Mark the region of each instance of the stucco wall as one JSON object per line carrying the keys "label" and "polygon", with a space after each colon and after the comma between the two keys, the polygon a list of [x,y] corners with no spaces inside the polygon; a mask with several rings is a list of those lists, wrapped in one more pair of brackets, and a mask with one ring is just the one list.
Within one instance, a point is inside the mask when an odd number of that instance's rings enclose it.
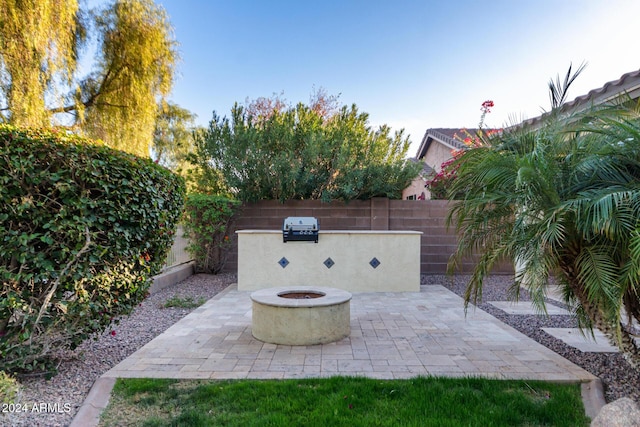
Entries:
{"label": "stucco wall", "polygon": [[429,191],[425,187],[426,180],[423,177],[419,176],[415,178],[409,186],[403,190],[402,197],[403,200],[407,200],[411,195],[413,200],[417,200],[423,193],[426,199],[430,198],[429,197]]}
{"label": "stucco wall", "polygon": [[440,172],[442,163],[452,158],[451,148],[439,143],[432,143],[422,160],[428,165],[433,168],[436,172]]}
{"label": "stucco wall", "polygon": [[[420,270],[422,274],[444,274],[449,257],[456,250],[457,240],[455,233],[444,226],[449,202],[441,200],[409,201],[377,198],[372,200],[360,201],[323,203],[317,200],[289,201],[283,204],[277,201],[265,201],[244,204],[242,213],[237,220],[234,231],[246,229],[281,230],[284,218],[291,216],[311,216],[319,219],[320,230],[407,230],[423,232],[420,238]],[[234,243],[225,271],[236,272],[238,268],[237,259],[237,240],[234,235]],[[505,263],[493,272],[500,274],[513,274],[513,268],[510,263]],[[473,267],[473,260],[469,259],[461,267],[460,273],[469,273]]]}
{"label": "stucco wall", "polygon": [[336,288],[352,292],[418,292],[420,288],[420,232],[410,231],[366,230],[320,231],[318,242],[283,242],[282,232],[278,230],[239,230],[238,235],[238,290],[246,291],[283,286],[315,286]]}

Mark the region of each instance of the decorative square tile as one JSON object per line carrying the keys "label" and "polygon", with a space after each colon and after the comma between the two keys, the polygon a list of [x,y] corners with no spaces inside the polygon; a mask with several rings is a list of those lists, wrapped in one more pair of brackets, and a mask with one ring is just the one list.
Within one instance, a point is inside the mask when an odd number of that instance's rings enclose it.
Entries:
{"label": "decorative square tile", "polygon": [[289,263],[289,261],[284,257],[282,257],[278,262],[279,265],[283,268],[285,268]]}
{"label": "decorative square tile", "polygon": [[323,263],[329,270],[335,263],[329,256]]}
{"label": "decorative square tile", "polygon": [[375,257],[371,259],[369,263],[374,269],[378,267],[381,263],[376,257]]}

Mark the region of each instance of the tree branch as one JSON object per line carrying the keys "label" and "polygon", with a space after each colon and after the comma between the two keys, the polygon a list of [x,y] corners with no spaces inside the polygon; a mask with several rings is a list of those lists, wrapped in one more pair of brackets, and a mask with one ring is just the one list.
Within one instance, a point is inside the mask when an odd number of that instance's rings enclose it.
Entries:
{"label": "tree branch", "polygon": [[41,306],[37,317],[34,323],[34,328],[36,327],[44,313],[51,299],[61,280],[67,273],[67,272],[72,266],[84,253],[88,251],[91,245],[91,241],[88,227],[85,225],[85,234],[86,238],[85,243],[78,253],[75,254],[75,255],[65,266],[51,286]]}

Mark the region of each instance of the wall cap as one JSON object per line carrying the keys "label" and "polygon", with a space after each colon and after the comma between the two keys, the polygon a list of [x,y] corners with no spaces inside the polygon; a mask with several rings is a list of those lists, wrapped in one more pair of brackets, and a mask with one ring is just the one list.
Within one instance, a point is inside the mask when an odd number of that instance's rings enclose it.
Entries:
{"label": "wall cap", "polygon": [[[320,230],[318,234],[376,234],[399,235],[421,235],[424,233],[419,231],[401,230]],[[267,230],[247,229],[242,230],[236,230],[235,233],[240,234],[282,234],[282,230]]]}

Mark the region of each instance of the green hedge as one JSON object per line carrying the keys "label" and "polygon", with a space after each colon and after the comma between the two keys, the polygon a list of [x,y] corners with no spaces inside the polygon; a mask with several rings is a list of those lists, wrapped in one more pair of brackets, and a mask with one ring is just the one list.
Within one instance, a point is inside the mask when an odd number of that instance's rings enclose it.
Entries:
{"label": "green hedge", "polygon": [[106,329],[113,319],[132,310],[147,294],[151,275],[160,272],[173,239],[173,234],[183,206],[185,184],[181,178],[151,161],[93,143],[65,132],[29,130],[0,125],[0,282],[0,368],[9,371],[49,369],[52,355],[61,349],[73,348],[93,333]]}
{"label": "green hedge", "polygon": [[196,264],[195,268],[197,272],[218,273],[222,271],[225,265],[234,237],[231,233],[240,205],[238,201],[220,195],[188,194],[185,204],[184,222],[185,231],[189,236],[190,243],[187,249],[194,258]]}

